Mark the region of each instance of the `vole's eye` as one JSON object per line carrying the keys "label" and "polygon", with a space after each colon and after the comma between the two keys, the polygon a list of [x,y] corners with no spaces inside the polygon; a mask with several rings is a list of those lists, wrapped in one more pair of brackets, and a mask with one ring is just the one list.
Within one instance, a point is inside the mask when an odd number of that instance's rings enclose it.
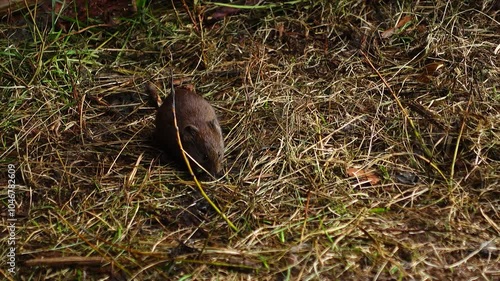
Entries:
{"label": "vole's eye", "polygon": [[202,160],[204,161],[208,161],[209,157],[208,154],[204,154]]}

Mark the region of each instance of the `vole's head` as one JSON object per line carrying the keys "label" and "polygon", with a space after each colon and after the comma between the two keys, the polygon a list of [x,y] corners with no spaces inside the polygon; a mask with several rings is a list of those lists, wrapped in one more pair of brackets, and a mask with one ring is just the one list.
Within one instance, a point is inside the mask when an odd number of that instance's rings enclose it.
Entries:
{"label": "vole's head", "polygon": [[[183,143],[183,147],[195,161],[205,168],[208,172],[214,176],[217,176],[222,170],[222,166],[224,150],[224,146],[222,134],[220,126],[217,120],[213,119],[214,120],[196,124],[189,124],[183,127],[181,136]],[[192,165],[192,169],[197,166]]]}

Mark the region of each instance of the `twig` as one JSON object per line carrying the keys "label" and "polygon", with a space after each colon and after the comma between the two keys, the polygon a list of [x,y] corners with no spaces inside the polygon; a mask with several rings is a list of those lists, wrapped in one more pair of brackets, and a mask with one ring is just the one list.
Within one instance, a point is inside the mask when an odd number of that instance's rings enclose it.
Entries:
{"label": "twig", "polygon": [[174,122],[174,126],[176,131],[176,137],[180,150],[189,172],[195,182],[198,189],[207,202],[211,205],[214,209],[228,224],[234,231],[238,232],[238,229],[227,217],[217,206],[208,196],[205,192],[193,171],[191,167],[190,162],[187,156],[188,155],[184,149],[181,140],[180,135],[180,131],[178,125],[176,116],[175,103],[175,91],[173,81],[173,72],[171,69],[171,83],[172,105],[172,110]]}
{"label": "twig", "polygon": [[460,130],[458,134],[452,161],[450,169],[450,175],[449,184],[451,188],[451,186],[453,181],[456,163],[458,155],[459,148],[460,146],[460,142],[463,135],[466,123],[467,118],[469,114],[469,109],[472,102],[472,94],[470,94],[465,113],[462,119],[462,123],[460,127]]}
{"label": "twig", "polygon": [[196,30],[199,34],[200,30],[198,26],[197,22],[194,17],[189,8],[187,5],[185,0],[182,0],[182,3],[185,10],[192,22],[195,30]]}
{"label": "twig", "polygon": [[36,258],[25,261],[25,265],[30,266],[54,266],[58,267],[63,266],[72,266],[76,265],[83,266],[102,266],[108,263],[106,259],[102,257],[92,257],[70,256],[65,257],[40,258]]}

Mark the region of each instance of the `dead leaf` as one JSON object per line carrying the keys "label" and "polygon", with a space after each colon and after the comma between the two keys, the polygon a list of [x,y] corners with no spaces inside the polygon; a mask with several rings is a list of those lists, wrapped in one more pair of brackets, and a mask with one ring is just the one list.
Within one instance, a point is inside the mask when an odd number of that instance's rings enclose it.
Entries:
{"label": "dead leaf", "polygon": [[[247,9],[244,9],[232,7],[221,6],[216,9],[212,14],[207,17],[207,19],[213,21],[217,21],[233,15],[235,15]],[[258,4],[260,2],[257,0],[248,0],[242,5],[245,6],[253,6]]]}
{"label": "dead leaf", "polygon": [[222,7],[218,9],[211,15],[207,17],[209,18],[206,19],[213,20],[220,20],[232,15],[234,15],[240,12],[240,9],[228,7]]}
{"label": "dead leaf", "polygon": [[416,80],[422,83],[427,84],[431,82],[432,81],[428,76],[424,74],[419,74],[421,75],[416,76]]}
{"label": "dead leaf", "polygon": [[381,37],[384,39],[386,39],[390,37],[394,34],[395,30],[395,28],[391,28],[389,29],[388,29],[385,31],[381,33]]}
{"label": "dead leaf", "polygon": [[391,28],[388,29],[381,33],[381,37],[385,39],[390,37],[394,34],[396,30],[404,26],[404,25],[412,20],[412,16],[409,16],[409,15],[400,19],[400,20],[396,25],[395,27]]}
{"label": "dead leaf", "polygon": [[373,171],[352,167],[353,168],[348,168],[346,171],[348,176],[352,177],[356,177],[359,180],[365,181],[369,181],[371,185],[375,185],[379,183],[381,180],[379,176]]}
{"label": "dead leaf", "polygon": [[279,38],[281,39],[283,37],[284,33],[285,30],[284,25],[283,23],[278,23],[276,27],[277,31],[278,29]]}
{"label": "dead leaf", "polygon": [[436,72],[438,70],[445,65],[441,62],[435,62],[433,63],[432,63],[425,65],[423,69],[423,73],[426,75],[434,75]]}
{"label": "dead leaf", "polygon": [[416,80],[422,83],[428,84],[432,81],[431,77],[436,75],[438,70],[444,66],[444,63],[440,62],[435,62],[427,64],[423,67],[418,76],[416,76]]}
{"label": "dead leaf", "polygon": [[400,19],[400,21],[398,23],[395,28],[400,28],[404,26],[404,25],[412,20],[412,16],[408,16],[410,15],[406,16]]}
{"label": "dead leaf", "polygon": [[427,31],[427,26],[421,24],[417,26],[416,29],[419,33],[423,33]]}

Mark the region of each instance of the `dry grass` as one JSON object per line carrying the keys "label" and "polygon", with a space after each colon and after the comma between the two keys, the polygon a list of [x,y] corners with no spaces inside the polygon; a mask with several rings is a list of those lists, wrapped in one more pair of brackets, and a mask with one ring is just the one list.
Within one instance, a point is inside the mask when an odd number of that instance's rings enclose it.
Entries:
{"label": "dry grass", "polygon": [[[144,12],[113,27],[97,27],[78,32],[74,28],[62,33],[29,23],[20,28],[2,23],[0,32],[8,37],[0,40],[0,102],[1,184],[7,183],[7,164],[16,165],[16,277],[7,272],[7,235],[2,235],[0,274],[7,278],[23,280],[238,280],[499,280],[500,274],[499,241],[500,125],[500,34],[499,13],[494,0],[467,5],[457,1],[324,1],[297,3],[269,9],[252,9],[200,28],[200,22],[193,23],[182,5]],[[240,231],[234,233],[201,197],[189,175],[161,161],[160,152],[151,145],[154,113],[143,90],[149,80],[169,87],[170,68],[177,78],[189,80],[217,108],[225,135],[227,175],[216,181],[202,183],[207,192]],[[409,14],[412,20],[386,39],[380,36]],[[370,174],[358,179],[350,173],[354,167]],[[2,213],[2,233],[7,233],[7,213]],[[1,191],[1,201],[7,206],[7,191]],[[86,267],[73,258],[88,257]]]}

